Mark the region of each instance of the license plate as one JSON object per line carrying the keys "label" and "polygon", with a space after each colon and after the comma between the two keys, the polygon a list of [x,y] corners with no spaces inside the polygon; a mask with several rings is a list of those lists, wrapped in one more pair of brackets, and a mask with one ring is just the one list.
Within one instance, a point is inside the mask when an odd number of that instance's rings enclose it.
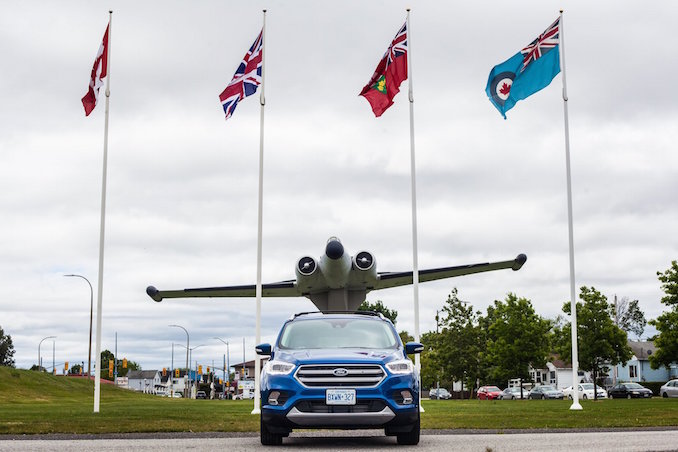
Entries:
{"label": "license plate", "polygon": [[356,393],[355,389],[326,389],[326,405],[355,405],[356,401]]}

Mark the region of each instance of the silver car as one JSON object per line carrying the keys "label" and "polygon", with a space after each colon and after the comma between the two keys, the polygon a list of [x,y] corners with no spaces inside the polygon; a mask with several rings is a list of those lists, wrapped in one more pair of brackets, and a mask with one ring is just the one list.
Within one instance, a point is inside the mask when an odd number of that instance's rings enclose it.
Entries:
{"label": "silver car", "polygon": [[563,399],[564,395],[562,391],[550,385],[542,385],[534,388],[530,391],[528,395],[528,399]]}
{"label": "silver car", "polygon": [[674,379],[669,381],[661,387],[659,393],[661,397],[678,397],[678,379]]}
{"label": "silver car", "polygon": [[502,391],[498,398],[502,400],[512,400],[524,398],[527,398],[529,391],[523,387],[523,393],[521,398],[521,387],[509,387]]}

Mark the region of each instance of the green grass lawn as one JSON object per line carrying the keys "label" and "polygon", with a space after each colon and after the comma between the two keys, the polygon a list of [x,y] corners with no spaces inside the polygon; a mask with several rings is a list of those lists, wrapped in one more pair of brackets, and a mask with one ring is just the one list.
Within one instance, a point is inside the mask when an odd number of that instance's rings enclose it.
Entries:
{"label": "green grass lawn", "polygon": [[[254,432],[259,429],[259,416],[251,415],[252,401],[205,400],[173,399],[141,394],[102,383],[100,413],[93,414],[93,382],[35,372],[0,367],[0,434],[91,433],[157,432],[180,431],[203,432],[207,431]],[[445,400],[423,401],[422,429],[437,429],[485,428],[490,429],[563,428],[643,427],[648,426],[678,426],[678,399],[654,399],[648,400],[626,400],[582,401],[583,411],[575,412],[569,410],[570,401],[511,401]]]}

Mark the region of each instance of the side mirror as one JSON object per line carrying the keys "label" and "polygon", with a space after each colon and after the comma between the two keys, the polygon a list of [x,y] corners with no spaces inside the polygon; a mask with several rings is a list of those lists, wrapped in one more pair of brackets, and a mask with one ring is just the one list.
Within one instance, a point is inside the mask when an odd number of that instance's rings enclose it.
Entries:
{"label": "side mirror", "polygon": [[424,350],[424,346],[420,343],[414,342],[408,342],[405,346],[405,350],[408,355],[412,354],[416,354],[420,353]]}
{"label": "side mirror", "polygon": [[255,347],[255,352],[256,350],[257,355],[268,356],[272,355],[271,354],[271,350],[272,348],[270,344],[264,343],[266,344],[260,344]]}

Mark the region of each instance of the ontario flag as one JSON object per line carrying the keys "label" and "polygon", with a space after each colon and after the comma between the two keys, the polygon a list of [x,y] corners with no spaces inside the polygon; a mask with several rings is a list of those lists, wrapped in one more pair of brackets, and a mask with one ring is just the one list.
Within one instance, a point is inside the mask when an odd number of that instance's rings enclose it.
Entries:
{"label": "ontario flag", "polygon": [[560,71],[560,54],[559,50],[560,38],[560,17],[555,22],[526,47],[504,62],[496,66],[491,70],[486,87],[486,93],[489,99],[506,120],[506,112],[512,108],[518,101],[526,98],[549,85],[552,80]]}
{"label": "ontario flag", "polygon": [[107,76],[108,62],[108,51],[109,41],[108,39],[110,23],[106,30],[102,42],[98,50],[91,73],[89,85],[87,94],[82,99],[82,103],[84,107],[86,116],[88,116],[92,112],[96,105],[98,100],[100,87],[104,84],[103,79]]}
{"label": "ontario flag", "polygon": [[236,71],[230,83],[219,96],[222,105],[225,113],[225,119],[230,118],[234,112],[239,101],[255,93],[258,87],[262,82],[263,44],[263,28],[260,33],[244,57]]}
{"label": "ontario flag", "polygon": [[408,71],[407,54],[408,50],[407,43],[407,23],[405,23],[398,32],[379,63],[372,77],[368,83],[361,91],[360,96],[365,97],[370,104],[373,111],[376,117],[381,116],[393,103],[393,99],[399,91],[399,86],[408,76]]}

